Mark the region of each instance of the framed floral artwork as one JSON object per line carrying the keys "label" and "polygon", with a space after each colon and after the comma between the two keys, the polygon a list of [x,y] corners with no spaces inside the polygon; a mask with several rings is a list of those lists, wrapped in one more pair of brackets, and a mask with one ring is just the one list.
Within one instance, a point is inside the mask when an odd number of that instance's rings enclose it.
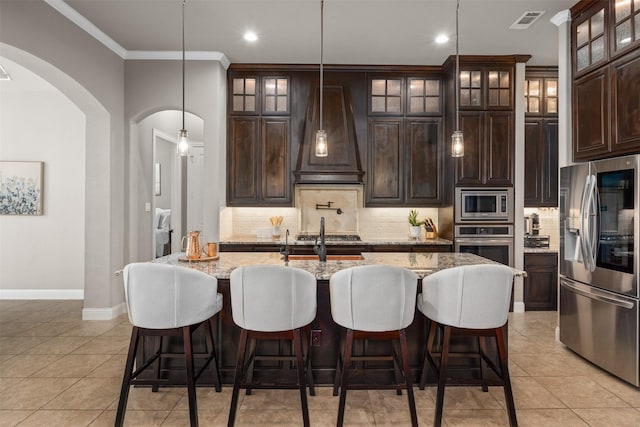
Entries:
{"label": "framed floral artwork", "polygon": [[0,215],[43,215],[43,182],[44,162],[16,161],[0,161]]}

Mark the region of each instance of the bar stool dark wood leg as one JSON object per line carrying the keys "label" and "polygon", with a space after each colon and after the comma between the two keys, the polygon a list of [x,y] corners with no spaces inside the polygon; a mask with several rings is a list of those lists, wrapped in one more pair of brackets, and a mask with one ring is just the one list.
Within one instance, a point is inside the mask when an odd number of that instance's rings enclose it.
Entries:
{"label": "bar stool dark wood leg", "polygon": [[139,328],[134,326],[132,329],[131,337],[128,354],[125,367],[119,402],[116,416],[115,425],[117,427],[123,426],[124,416],[126,409],[128,398],[130,383],[132,378],[133,368],[139,342]]}
{"label": "bar stool dark wood leg", "polygon": [[252,389],[250,386],[253,382],[253,377],[255,361],[255,356],[257,341],[256,339],[249,337],[249,349],[248,353],[249,357],[249,363],[247,368],[246,379],[247,387],[245,390],[245,395],[252,395]]}
{"label": "bar stool dark wood leg", "polygon": [[190,423],[191,427],[198,427],[197,399],[196,398],[195,373],[193,356],[192,335],[192,331],[191,327],[187,326],[182,328],[183,329],[184,349],[185,361],[187,377],[187,383],[190,418]]}
{"label": "bar stool dark wood leg", "polygon": [[309,389],[310,396],[315,396],[315,385],[313,377],[312,364],[312,360],[311,356],[312,352],[311,331],[311,327],[306,327],[301,331],[304,336],[302,341],[304,354],[303,355],[306,361],[305,369],[306,375],[307,384]]}
{"label": "bar stool dark wood leg", "polygon": [[337,357],[336,368],[336,372],[334,378],[333,396],[338,396],[340,386],[341,386],[340,382],[342,377],[342,367],[344,363],[343,357],[345,344],[345,331],[340,333],[339,353]]}
{"label": "bar stool dark wood leg", "polygon": [[486,351],[486,341],[485,337],[478,337],[478,344],[480,357],[479,360],[480,375],[482,391],[484,392],[488,392],[488,385],[486,380],[485,380],[483,368],[483,360],[486,356],[487,352]]}
{"label": "bar stool dark wood leg", "polygon": [[401,330],[399,333],[400,343],[402,358],[402,370],[405,380],[409,407],[412,426],[417,427],[418,425],[415,403],[410,369],[408,353],[408,349],[405,330]]}
{"label": "bar stool dark wood leg", "polygon": [[244,364],[248,335],[246,330],[242,328],[240,337],[234,382],[228,422],[228,427],[234,426],[237,409],[240,386],[244,372]]}
{"label": "bar stool dark wood leg", "polygon": [[338,412],[337,427],[342,427],[344,420],[344,414],[348,384],[348,378],[351,361],[351,357],[353,345],[353,337],[354,331],[348,328],[346,335],[343,356],[342,373],[341,377],[340,394],[339,407]]}
{"label": "bar stool dark wood leg", "polygon": [[305,369],[302,347],[302,338],[300,329],[295,329],[293,332],[294,349],[296,356],[296,364],[298,375],[299,388],[303,418],[303,425],[306,427],[310,426],[309,414],[307,398],[306,394]]}
{"label": "bar stool dark wood leg", "polygon": [[511,427],[517,427],[517,420],[510,379],[508,368],[508,364],[506,348],[503,332],[503,328],[498,328],[494,330],[498,348],[500,365],[505,397],[509,419],[509,423]]}
{"label": "bar stool dark wood leg", "polygon": [[209,319],[205,324],[205,339],[213,357],[213,364],[214,384],[216,392],[221,392],[221,383],[218,364],[217,361],[217,354],[214,341],[213,332],[213,319]]}
{"label": "bar stool dark wood leg", "polygon": [[[157,337],[158,342],[159,341],[157,353],[158,355],[157,361],[155,365],[154,372],[156,379],[159,380],[160,378],[161,366],[162,360],[162,356],[161,358],[162,352],[163,338],[164,337],[161,336]],[[154,384],[152,387],[152,392],[157,392],[159,389],[159,384]]]}
{"label": "bar stool dark wood leg", "polygon": [[444,396],[448,362],[449,350],[451,334],[451,327],[447,326],[444,326],[444,332],[441,356],[440,369],[436,400],[436,409],[434,419],[434,427],[439,427],[442,425],[443,407]]}
{"label": "bar stool dark wood leg", "polygon": [[430,326],[428,334],[423,363],[423,368],[419,386],[420,390],[424,390],[427,378],[428,370],[427,363],[433,368],[436,373],[438,372],[436,365],[431,354],[432,352],[436,331],[437,326],[435,322],[430,321]]}

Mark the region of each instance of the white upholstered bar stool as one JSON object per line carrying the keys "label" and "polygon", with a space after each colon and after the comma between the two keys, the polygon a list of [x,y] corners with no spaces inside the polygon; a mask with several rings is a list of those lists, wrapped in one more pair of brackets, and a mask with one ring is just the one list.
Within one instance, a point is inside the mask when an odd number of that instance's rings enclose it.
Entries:
{"label": "white upholstered bar stool", "polygon": [[[161,359],[166,356],[162,352],[162,336],[183,336],[184,354],[191,426],[198,426],[198,419],[195,383],[202,372],[213,362],[212,367],[216,391],[220,392],[221,388],[213,337],[213,318],[222,308],[222,295],[217,292],[217,279],[199,271],[183,267],[152,263],[133,263],[126,266],[123,271],[125,296],[129,319],[133,326],[116,418],[115,426],[123,426],[130,385],[151,385],[156,392],[159,385],[168,381],[160,379]],[[192,332],[201,325],[205,326],[205,339],[209,352],[203,365],[197,373],[195,373]],[[161,336],[157,351],[133,370],[140,338],[146,336]],[[147,379],[137,379],[138,375],[155,363],[155,378]]]}
{"label": "white upholstered bar stool", "polygon": [[[414,272],[400,267],[379,265],[371,265],[348,268],[337,272],[330,278],[330,290],[331,312],[334,322],[347,329],[342,358],[342,364],[338,363],[337,378],[341,367],[340,396],[337,425],[343,426],[347,389],[388,388],[399,390],[403,388],[407,390],[409,408],[412,426],[418,426],[409,362],[405,329],[411,324],[414,318],[418,276]],[[368,339],[399,340],[401,355],[399,362],[394,356],[394,362],[398,364],[404,380],[404,384],[396,384],[389,386],[349,385],[348,377],[351,363],[354,339]]]}
{"label": "white upholstered bar stool", "polygon": [[[480,348],[481,364],[483,360],[501,377],[505,396],[510,425],[516,427],[517,421],[508,368],[505,340],[506,328],[513,284],[513,273],[510,267],[498,264],[486,265],[463,266],[442,270],[424,278],[422,282],[422,293],[418,295],[417,307],[431,322],[428,337],[420,388],[423,389],[426,380],[427,362],[438,372],[438,382],[434,426],[440,426],[442,422],[444,396],[451,335],[458,334],[482,337],[495,337],[497,345],[499,358],[499,369],[486,355],[481,344]],[[434,360],[433,345],[438,325],[443,329],[442,349],[440,356],[440,365],[438,369]]]}
{"label": "white upholstered bar stool", "polygon": [[[304,426],[310,426],[306,391],[305,368],[310,376],[310,366],[306,367],[303,349],[302,330],[315,319],[317,306],[317,282],[315,276],[305,270],[289,267],[269,265],[257,265],[237,268],[231,272],[230,287],[232,314],[234,323],[241,328],[233,390],[228,422],[229,426],[234,426],[240,388],[249,389],[272,388],[292,388],[292,386],[283,384],[274,385],[247,383],[246,378],[247,371],[257,356],[251,353],[249,363],[245,365],[245,356],[248,340],[274,340],[285,339],[293,341],[298,382],[295,387],[299,388]],[[260,358],[292,359],[292,357],[273,355]]]}

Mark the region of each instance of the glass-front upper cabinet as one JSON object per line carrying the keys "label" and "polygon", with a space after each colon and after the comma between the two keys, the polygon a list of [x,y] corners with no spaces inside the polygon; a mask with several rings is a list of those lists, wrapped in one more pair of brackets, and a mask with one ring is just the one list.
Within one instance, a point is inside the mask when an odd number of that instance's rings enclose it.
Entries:
{"label": "glass-front upper cabinet", "polygon": [[613,23],[614,27],[612,33],[614,39],[612,44],[614,52],[624,49],[640,40],[640,0],[615,0],[613,16]]}
{"label": "glass-front upper cabinet", "polygon": [[262,110],[263,114],[289,114],[289,78],[285,77],[263,77],[263,105]]}
{"label": "glass-front upper cabinet", "polygon": [[552,78],[534,77],[525,79],[524,97],[525,95],[525,113],[533,115],[556,115],[558,112],[558,82],[557,78]]}
{"label": "glass-front upper cabinet", "polygon": [[235,113],[255,114],[258,113],[258,77],[239,77],[232,79],[231,110]]}
{"label": "glass-front upper cabinet", "polygon": [[403,89],[404,83],[403,78],[382,78],[374,77],[369,80],[370,83],[369,88],[370,92],[369,101],[369,112],[373,114],[390,115],[399,115],[403,114]]}
{"label": "glass-front upper cabinet", "polygon": [[441,114],[441,85],[439,79],[427,78],[409,77],[407,80],[408,87],[407,92],[407,97],[408,101],[407,112],[410,115],[437,115]]}
{"label": "glass-front upper cabinet", "polygon": [[510,109],[512,106],[512,91],[513,87],[512,76],[512,71],[507,68],[502,69],[491,67],[465,68],[460,70],[460,83],[460,107],[463,109],[478,110],[487,109]]}
{"label": "glass-front upper cabinet", "polygon": [[598,2],[595,9],[586,11],[577,21],[572,24],[575,54],[574,52],[574,64],[576,72],[584,70],[591,66],[607,59],[607,49],[606,45],[608,36],[605,30],[605,24],[608,14],[606,6],[606,2]]}

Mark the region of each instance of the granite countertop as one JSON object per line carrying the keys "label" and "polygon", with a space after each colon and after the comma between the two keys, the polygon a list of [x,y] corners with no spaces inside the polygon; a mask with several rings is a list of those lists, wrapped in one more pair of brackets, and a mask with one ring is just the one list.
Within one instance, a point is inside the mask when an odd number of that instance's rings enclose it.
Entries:
{"label": "granite countertop", "polygon": [[[418,240],[406,237],[392,239],[370,238],[364,238],[359,241],[338,241],[334,240],[326,241],[326,245],[342,245],[347,246],[370,245],[441,245],[446,246],[454,243],[450,240],[440,238],[432,239],[426,239],[422,238]],[[240,244],[255,245],[284,245],[285,241],[284,234],[279,238],[258,238],[254,235],[240,235],[238,236],[233,236],[227,239],[221,240],[218,244],[232,244],[236,245]],[[303,246],[314,246],[314,241],[304,241],[296,240],[294,236],[289,236],[288,245]]]}
{"label": "granite countertop", "polygon": [[[458,266],[484,264],[498,264],[493,261],[473,254],[465,253],[370,253],[362,253],[362,260],[347,260],[329,261],[322,263],[310,260],[291,260],[287,265],[309,271],[319,280],[329,280],[332,274],[340,270],[354,266],[373,265],[393,265],[407,268],[412,270],[421,278],[440,270]],[[217,261],[180,262],[178,257],[184,257],[184,253],[174,254],[156,259],[155,262],[185,266],[197,269],[220,279],[228,279],[232,270],[240,266],[255,265],[285,265],[281,255],[276,253],[238,252],[221,252]],[[524,271],[513,269],[515,275],[526,275]]]}

